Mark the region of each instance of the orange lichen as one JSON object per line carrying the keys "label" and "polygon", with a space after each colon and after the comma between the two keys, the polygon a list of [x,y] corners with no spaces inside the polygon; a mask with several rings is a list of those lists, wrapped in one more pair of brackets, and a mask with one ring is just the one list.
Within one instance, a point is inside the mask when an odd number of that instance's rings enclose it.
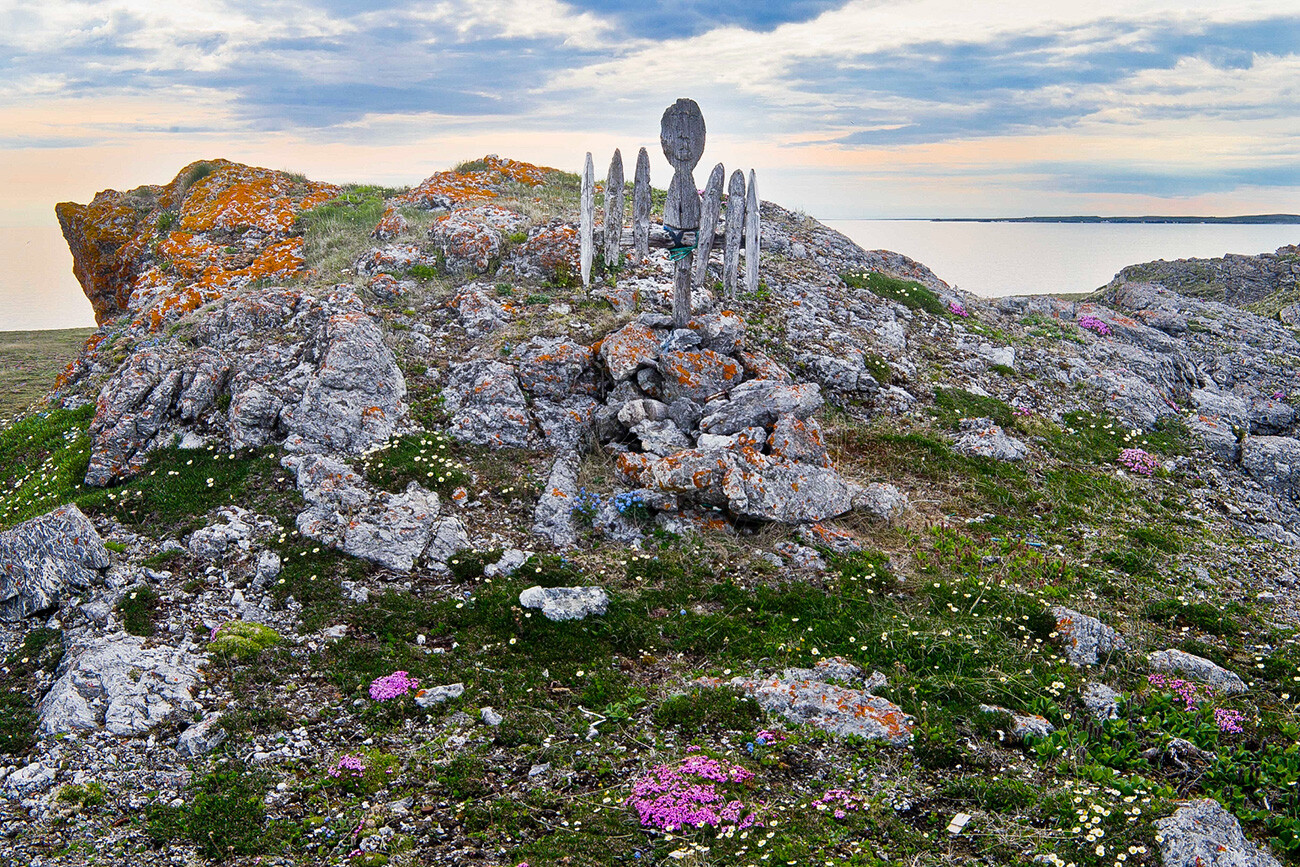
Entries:
{"label": "orange lichen", "polygon": [[448,171],[436,173],[399,198],[399,202],[422,207],[452,207],[472,200],[498,197],[505,183],[511,182],[534,186],[543,184],[547,176],[557,170],[489,155],[481,160],[486,168],[463,173]]}

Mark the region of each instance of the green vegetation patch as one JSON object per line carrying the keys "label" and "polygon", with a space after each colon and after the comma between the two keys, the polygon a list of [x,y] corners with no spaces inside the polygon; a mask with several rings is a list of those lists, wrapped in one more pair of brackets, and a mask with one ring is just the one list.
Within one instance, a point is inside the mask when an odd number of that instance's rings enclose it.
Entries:
{"label": "green vegetation patch", "polygon": [[206,649],[213,657],[238,662],[249,662],[258,657],[263,650],[281,643],[282,638],[276,630],[261,624],[244,621],[228,621],[215,629]]}
{"label": "green vegetation patch", "polygon": [[877,272],[865,272],[860,274],[845,274],[841,277],[850,288],[867,290],[880,297],[895,301],[915,310],[922,310],[937,316],[949,316],[949,310],[942,300],[931,290],[916,282],[893,277]]}
{"label": "green vegetation patch", "polygon": [[0,420],[7,420],[15,417],[46,396],[55,386],[60,371],[77,358],[86,341],[95,331],[90,328],[0,332]]}
{"label": "green vegetation patch", "polygon": [[90,456],[90,440],[86,432],[94,412],[93,405],[71,411],[60,409],[31,414],[0,431],[0,529],[4,529],[45,513],[74,498],[80,490]]}
{"label": "green vegetation patch", "polygon": [[368,481],[380,488],[399,493],[412,481],[428,489],[447,496],[456,488],[468,483],[470,478],[465,465],[455,456],[456,444],[445,434],[436,432],[407,435],[391,440],[385,448],[368,454],[362,461],[362,471]]}
{"label": "green vegetation patch", "polygon": [[117,603],[116,608],[123,621],[123,627],[129,634],[146,637],[155,634],[155,619],[158,612],[159,596],[148,584],[140,584],[128,589]]}
{"label": "green vegetation patch", "polygon": [[42,627],[27,630],[21,645],[11,653],[0,670],[0,754],[19,756],[27,752],[36,742],[35,732],[38,721],[34,706],[36,678],[37,672],[54,673],[63,657],[62,636],[58,630]]}
{"label": "green vegetation patch", "polygon": [[996,398],[974,394],[959,388],[946,388],[940,387],[935,390],[936,419],[942,424],[949,427],[955,427],[961,418],[990,418],[1001,427],[1008,428],[1014,424],[1015,418],[1013,407]]}
{"label": "green vegetation patch", "polygon": [[264,854],[266,850],[267,818],[263,797],[269,782],[266,775],[232,762],[217,767],[210,772],[194,779],[186,789],[182,805],[177,807],[155,804],[146,808],[146,832],[157,844],[187,840],[197,846],[202,857],[213,860],[223,860],[231,856]]}

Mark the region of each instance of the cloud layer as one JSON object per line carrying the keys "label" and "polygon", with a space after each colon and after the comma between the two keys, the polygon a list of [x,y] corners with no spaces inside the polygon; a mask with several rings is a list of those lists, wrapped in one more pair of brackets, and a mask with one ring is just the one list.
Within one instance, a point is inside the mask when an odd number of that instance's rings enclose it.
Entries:
{"label": "cloud layer", "polygon": [[29,2],[0,0],[0,150],[46,153],[49,167],[92,149],[133,148],[237,156],[259,137],[302,155],[297,166],[330,165],[358,178],[390,173],[396,156],[423,147],[427,154],[499,139],[502,153],[573,167],[582,150],[653,143],[659,112],[677,96],[692,95],[705,108],[711,143],[705,160],[758,166],[772,180],[766,194],[834,216],[967,215],[1140,207],[1276,210],[1300,190],[1300,15],[1292,0],[1123,0],[1051,4],[1018,0],[976,5],[966,0],[789,0],[781,3],[596,0],[435,0],[426,3],[289,0]]}

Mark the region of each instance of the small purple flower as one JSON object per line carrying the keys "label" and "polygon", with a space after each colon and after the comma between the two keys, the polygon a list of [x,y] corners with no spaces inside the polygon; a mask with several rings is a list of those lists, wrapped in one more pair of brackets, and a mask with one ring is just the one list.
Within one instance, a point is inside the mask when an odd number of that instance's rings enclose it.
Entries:
{"label": "small purple flower", "polygon": [[410,677],[406,671],[398,670],[389,675],[376,678],[369,687],[369,695],[373,700],[381,702],[404,695],[414,690],[418,685],[418,680]]}
{"label": "small purple flower", "polygon": [[1112,330],[1108,324],[1095,316],[1085,315],[1078,319],[1078,327],[1093,331],[1099,335],[1104,336],[1110,335]]}
{"label": "small purple flower", "polygon": [[1220,731],[1227,733],[1242,733],[1244,729],[1242,724],[1245,720],[1244,714],[1236,709],[1216,708],[1214,712],[1214,719]]}
{"label": "small purple flower", "polygon": [[351,777],[358,778],[363,776],[367,768],[363,757],[359,755],[345,754],[338,759],[335,764],[326,770],[327,775],[333,778],[338,778],[346,774]]}
{"label": "small purple flower", "polygon": [[1285,400],[1286,396],[1285,392],[1281,391],[1277,391],[1272,396],[1274,400]]}
{"label": "small purple flower", "polygon": [[1141,449],[1135,448],[1125,448],[1116,460],[1132,472],[1149,477],[1153,475],[1160,465],[1157,457]]}
{"label": "small purple flower", "polygon": [[948,309],[950,313],[956,316],[964,318],[968,317],[969,313],[961,303],[956,301],[950,301],[948,305]]}

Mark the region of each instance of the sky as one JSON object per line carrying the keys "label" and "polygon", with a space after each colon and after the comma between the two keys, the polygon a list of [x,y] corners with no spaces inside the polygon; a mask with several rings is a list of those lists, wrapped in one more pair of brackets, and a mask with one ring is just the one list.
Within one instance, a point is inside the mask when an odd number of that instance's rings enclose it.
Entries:
{"label": "sky", "polygon": [[710,130],[700,177],[716,162],[757,171],[761,196],[823,219],[1161,213],[1214,214],[1300,212],[1300,5],[1294,0],[848,0],[696,0],[430,0],[423,2],[324,0],[0,0],[0,226],[52,226],[55,201],[86,201],[98,190],[167,182],[188,161],[217,157],[302,172],[315,179],[408,185],[458,162],[491,153],[576,171],[590,150],[600,171],[618,146],[630,167],[638,146],[652,150],[652,179],[662,187],[670,174],[657,143],[659,115],[679,96],[698,101]]}

